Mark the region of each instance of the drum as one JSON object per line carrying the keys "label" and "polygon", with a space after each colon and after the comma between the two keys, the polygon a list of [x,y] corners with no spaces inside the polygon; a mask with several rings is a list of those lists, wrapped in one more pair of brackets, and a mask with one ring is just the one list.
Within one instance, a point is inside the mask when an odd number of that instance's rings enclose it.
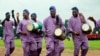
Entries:
{"label": "drum", "polygon": [[40,29],[41,31],[42,27],[42,24],[40,23],[30,23],[28,24],[27,25],[27,29],[28,31],[32,31],[36,29]]}
{"label": "drum", "polygon": [[59,28],[57,28],[54,33],[54,34],[57,39],[64,40],[66,39],[66,34]]}
{"label": "drum", "polygon": [[91,26],[88,24],[84,23],[82,26],[82,32],[86,34],[90,34],[92,31]]}
{"label": "drum", "polygon": [[42,29],[42,23],[38,23],[38,29]]}
{"label": "drum", "polygon": [[33,23],[33,26],[36,27],[32,29],[38,29],[39,26],[38,23]]}
{"label": "drum", "polygon": [[28,23],[27,26],[27,30],[30,31],[34,31],[32,30],[36,27],[31,23]]}

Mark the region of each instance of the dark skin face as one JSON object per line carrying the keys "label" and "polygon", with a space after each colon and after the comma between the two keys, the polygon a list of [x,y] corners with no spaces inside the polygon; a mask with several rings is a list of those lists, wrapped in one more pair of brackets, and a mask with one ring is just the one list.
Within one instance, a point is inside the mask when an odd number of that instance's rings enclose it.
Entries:
{"label": "dark skin face", "polygon": [[56,11],[50,11],[50,14],[52,18],[55,18],[56,14]]}
{"label": "dark skin face", "polygon": [[10,19],[10,14],[6,15],[6,20],[9,21]]}
{"label": "dark skin face", "polygon": [[36,21],[37,16],[35,15],[30,17],[32,18],[31,19],[35,21]]}
{"label": "dark skin face", "polygon": [[76,17],[78,16],[79,12],[75,10],[73,10],[72,13],[73,16]]}
{"label": "dark skin face", "polygon": [[29,14],[25,12],[23,12],[23,15],[24,19],[29,19]]}

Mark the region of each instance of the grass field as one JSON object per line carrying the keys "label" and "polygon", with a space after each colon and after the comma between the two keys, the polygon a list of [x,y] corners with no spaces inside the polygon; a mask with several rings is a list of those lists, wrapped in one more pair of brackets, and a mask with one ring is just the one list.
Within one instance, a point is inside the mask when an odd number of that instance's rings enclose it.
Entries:
{"label": "grass field", "polygon": [[[100,40],[89,40],[89,50],[87,54],[87,56],[100,56]],[[72,40],[69,41],[67,40],[64,41],[65,47],[65,48],[62,54],[62,56],[67,56],[65,55],[69,56],[73,56],[73,44]],[[21,41],[18,39],[15,40],[15,45],[16,47],[14,51],[11,56],[23,56],[23,51]],[[4,40],[0,40],[0,56],[4,56],[5,52],[5,49],[3,41]],[[41,56],[45,56],[46,54],[46,50],[45,46],[46,48],[45,41],[44,39],[42,42],[42,49]]]}
{"label": "grass field", "polygon": [[[100,40],[89,40],[89,49],[94,50],[100,50]],[[72,40],[69,41],[67,40],[64,41],[65,46],[65,50],[66,48],[69,49],[73,49],[73,44]],[[18,39],[16,39],[15,42],[15,46],[17,47],[21,47],[22,45],[21,46],[21,41]],[[4,47],[2,46],[4,46],[3,40],[0,40],[0,46]],[[45,40],[43,40],[42,43],[43,48],[45,48],[46,44],[45,46]]]}

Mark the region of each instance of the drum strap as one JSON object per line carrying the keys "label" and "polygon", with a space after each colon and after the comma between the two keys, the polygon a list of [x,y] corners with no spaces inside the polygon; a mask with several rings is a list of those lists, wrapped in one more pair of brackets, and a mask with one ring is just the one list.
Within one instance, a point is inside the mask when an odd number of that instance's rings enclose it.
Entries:
{"label": "drum strap", "polygon": [[60,20],[58,16],[56,16],[56,24],[55,24],[57,28],[60,28],[61,26]]}

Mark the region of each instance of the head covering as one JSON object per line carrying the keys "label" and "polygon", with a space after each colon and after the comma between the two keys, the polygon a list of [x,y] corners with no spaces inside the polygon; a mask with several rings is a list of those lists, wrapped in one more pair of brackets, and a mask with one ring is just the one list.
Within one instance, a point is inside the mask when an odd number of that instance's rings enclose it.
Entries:
{"label": "head covering", "polygon": [[50,6],[49,10],[52,11],[56,11],[56,10],[55,6]]}
{"label": "head covering", "polygon": [[6,16],[10,15],[10,13],[8,12],[6,12],[5,15]]}
{"label": "head covering", "polygon": [[27,12],[25,13],[29,14],[29,11],[26,9],[24,9],[23,12]]}
{"label": "head covering", "polygon": [[73,7],[72,10],[75,10],[79,12],[78,8],[77,7]]}
{"label": "head covering", "polygon": [[36,13],[32,13],[31,16],[36,16]]}

